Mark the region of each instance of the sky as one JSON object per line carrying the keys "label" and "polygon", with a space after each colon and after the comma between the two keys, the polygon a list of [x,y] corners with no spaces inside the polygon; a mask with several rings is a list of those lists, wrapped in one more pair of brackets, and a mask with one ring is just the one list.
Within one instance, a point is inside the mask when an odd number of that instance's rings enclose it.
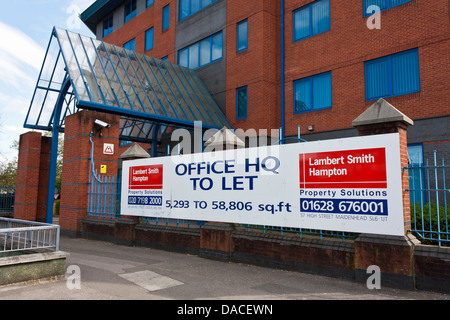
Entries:
{"label": "sky", "polygon": [[30,130],[23,128],[25,119],[44,58],[53,27],[62,28],[92,37],[95,37],[79,18],[79,14],[91,5],[96,0],[0,0],[0,161],[11,160],[17,156],[17,151],[10,148],[14,141],[19,139],[20,135]]}

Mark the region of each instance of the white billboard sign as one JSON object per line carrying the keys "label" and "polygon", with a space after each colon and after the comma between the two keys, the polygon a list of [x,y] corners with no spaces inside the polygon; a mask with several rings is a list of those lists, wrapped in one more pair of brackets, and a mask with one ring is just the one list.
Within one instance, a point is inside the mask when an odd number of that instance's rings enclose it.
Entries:
{"label": "white billboard sign", "polygon": [[404,235],[404,228],[399,138],[398,134],[382,135],[274,146],[140,160],[125,162],[123,167],[121,215],[195,220],[323,230],[394,235]]}

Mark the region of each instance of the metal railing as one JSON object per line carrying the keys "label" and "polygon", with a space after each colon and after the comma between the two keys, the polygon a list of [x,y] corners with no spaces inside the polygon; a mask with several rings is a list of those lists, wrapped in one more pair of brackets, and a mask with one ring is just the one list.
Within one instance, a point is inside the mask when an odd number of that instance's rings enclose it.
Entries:
{"label": "metal railing", "polygon": [[106,220],[114,220],[120,218],[120,194],[121,184],[120,177],[113,176],[97,176],[95,172],[94,175],[91,171],[90,180],[90,184],[88,194],[88,217]]}
{"label": "metal railing", "polygon": [[409,179],[409,187],[411,207],[411,232],[413,232],[426,243],[442,245],[450,245],[449,221],[450,211],[450,176],[446,175],[446,170],[450,165],[446,165],[444,158],[438,164],[436,151],[434,151],[433,162],[431,165],[428,160],[422,165],[412,165],[408,167]]}
{"label": "metal railing", "polygon": [[0,186],[0,213],[11,213],[14,211],[15,191],[15,187],[12,187]]}
{"label": "metal railing", "polygon": [[5,253],[20,252],[28,252],[39,251],[44,249],[49,250],[59,251],[60,227],[56,225],[51,225],[42,223],[3,218],[0,218],[0,256]]}

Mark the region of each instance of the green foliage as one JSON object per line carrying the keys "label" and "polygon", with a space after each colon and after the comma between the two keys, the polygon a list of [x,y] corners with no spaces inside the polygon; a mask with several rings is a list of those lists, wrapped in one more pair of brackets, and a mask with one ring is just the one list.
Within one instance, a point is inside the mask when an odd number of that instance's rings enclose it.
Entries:
{"label": "green foliage", "polygon": [[[445,206],[438,206],[435,200],[431,202],[427,203],[422,207],[420,202],[416,203],[415,205],[411,205],[411,217],[412,229],[417,231],[424,235],[428,238],[434,239],[438,239],[437,231],[443,232],[447,232],[449,225],[448,227],[450,212],[450,205],[447,206],[447,212]],[[448,235],[441,235],[441,239],[445,237],[446,239]],[[439,228],[438,225],[438,219],[439,221]],[[439,220],[438,217],[438,212],[439,214]]]}
{"label": "green foliage", "polygon": [[13,160],[4,161],[0,161],[0,186],[3,187],[15,187],[16,182],[17,168],[17,159],[13,159]]}
{"label": "green foliage", "polygon": [[54,205],[54,216],[59,216],[60,210],[60,200],[58,199],[59,200],[55,200]]}

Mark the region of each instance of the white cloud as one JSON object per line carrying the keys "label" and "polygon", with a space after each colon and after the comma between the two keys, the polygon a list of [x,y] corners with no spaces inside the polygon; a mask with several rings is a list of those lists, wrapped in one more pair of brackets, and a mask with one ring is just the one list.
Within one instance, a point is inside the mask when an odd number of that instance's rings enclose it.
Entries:
{"label": "white cloud", "polygon": [[0,73],[2,76],[0,80],[1,81],[20,89],[26,86],[32,86],[36,81],[36,75],[40,69],[46,51],[32,39],[20,30],[6,24],[0,22],[0,33],[2,36],[2,41],[0,41]]}
{"label": "white cloud", "polygon": [[85,26],[79,17],[81,13],[85,10],[92,4],[96,1],[94,0],[71,0],[68,5],[65,9],[66,14],[68,15],[68,19],[66,21],[66,28],[72,31],[80,31]]}
{"label": "white cloud", "polygon": [[2,130],[2,131],[10,133],[16,135],[20,135],[29,131],[29,130],[19,126],[10,125],[6,125]]}
{"label": "white cloud", "polygon": [[0,22],[0,34],[2,34],[2,40],[0,43],[0,52],[7,54],[15,58],[19,61],[28,65],[36,69],[39,69],[42,63],[45,53],[45,49],[38,44],[31,38],[20,30],[6,24]]}
{"label": "white cloud", "polygon": [[12,142],[18,139],[19,135],[27,131],[23,128],[23,124],[30,102],[34,87],[45,56],[45,49],[29,36],[20,30],[0,21],[0,33],[2,36],[0,43],[0,129],[1,136],[0,141],[0,154],[5,158],[11,158],[16,155],[16,151],[10,149]]}

